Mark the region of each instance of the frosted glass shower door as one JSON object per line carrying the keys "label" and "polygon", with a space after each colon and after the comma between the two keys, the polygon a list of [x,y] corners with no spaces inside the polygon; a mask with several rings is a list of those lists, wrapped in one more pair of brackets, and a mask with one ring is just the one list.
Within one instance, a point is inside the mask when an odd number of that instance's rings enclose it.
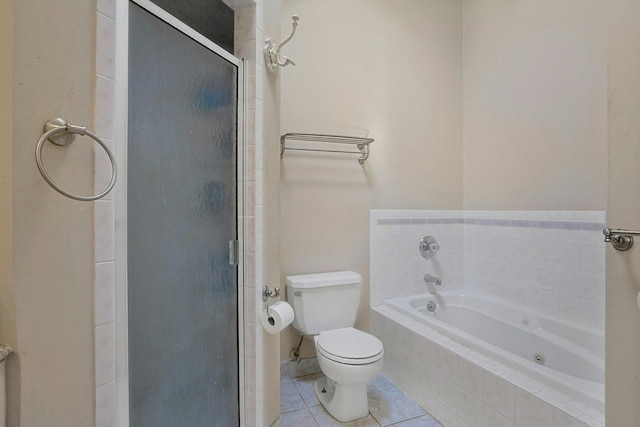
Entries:
{"label": "frosted glass shower door", "polygon": [[237,238],[236,173],[237,101],[238,70],[236,66],[138,6],[130,2],[127,182],[129,409],[130,427],[239,426],[238,332],[237,267],[230,264],[229,243]]}

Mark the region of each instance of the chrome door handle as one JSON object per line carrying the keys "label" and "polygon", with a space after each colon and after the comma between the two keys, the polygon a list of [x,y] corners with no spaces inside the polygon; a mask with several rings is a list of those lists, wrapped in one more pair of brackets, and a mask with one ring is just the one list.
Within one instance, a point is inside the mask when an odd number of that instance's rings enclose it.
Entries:
{"label": "chrome door handle", "polygon": [[615,249],[619,251],[626,251],[630,250],[633,246],[634,240],[632,236],[636,235],[640,235],[640,231],[627,230],[623,229],[616,229],[606,228],[602,231],[605,237],[604,240],[606,242],[610,242]]}

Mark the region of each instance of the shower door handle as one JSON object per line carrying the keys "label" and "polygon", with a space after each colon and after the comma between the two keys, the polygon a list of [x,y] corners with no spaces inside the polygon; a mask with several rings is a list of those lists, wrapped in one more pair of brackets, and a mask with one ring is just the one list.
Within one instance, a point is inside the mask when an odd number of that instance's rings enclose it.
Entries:
{"label": "shower door handle", "polygon": [[630,250],[633,246],[634,241],[633,236],[636,235],[640,235],[640,231],[627,230],[623,229],[616,229],[606,228],[602,231],[605,237],[604,240],[607,243],[611,243],[614,248],[619,251],[626,251]]}
{"label": "shower door handle", "polygon": [[237,266],[239,263],[239,241],[237,240],[230,240],[229,243],[229,264],[233,266]]}

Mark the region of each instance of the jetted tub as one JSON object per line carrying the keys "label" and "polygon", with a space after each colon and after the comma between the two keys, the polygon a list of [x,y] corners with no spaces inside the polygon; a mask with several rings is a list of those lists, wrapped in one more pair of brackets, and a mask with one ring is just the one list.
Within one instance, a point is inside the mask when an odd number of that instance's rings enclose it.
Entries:
{"label": "jetted tub", "polygon": [[[600,412],[604,411],[604,333],[573,324],[486,296],[465,291],[449,291],[440,293],[417,295],[386,300],[384,305],[435,330],[459,343],[518,371]],[[436,311],[432,313],[427,310],[428,301],[436,302]]]}

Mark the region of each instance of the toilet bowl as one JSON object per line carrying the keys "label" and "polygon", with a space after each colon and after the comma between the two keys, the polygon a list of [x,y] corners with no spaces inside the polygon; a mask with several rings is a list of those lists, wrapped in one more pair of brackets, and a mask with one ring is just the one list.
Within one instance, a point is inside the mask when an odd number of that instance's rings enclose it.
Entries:
{"label": "toilet bowl", "polygon": [[384,352],[382,342],[374,336],[351,327],[322,332],[314,338],[318,362],[322,371],[326,377],[317,380],[314,386],[316,395],[321,403],[332,416],[343,423],[367,416],[369,412],[367,393],[367,383],[376,377],[382,370]]}
{"label": "toilet bowl", "polygon": [[382,342],[374,336],[354,328],[359,304],[362,278],[359,274],[349,271],[334,272],[287,276],[287,297],[295,312],[293,327],[305,335],[313,335],[319,365],[326,378],[321,378],[314,385],[316,395],[329,414],[341,422],[348,422],[368,415],[367,384],[382,370],[384,351]]}

